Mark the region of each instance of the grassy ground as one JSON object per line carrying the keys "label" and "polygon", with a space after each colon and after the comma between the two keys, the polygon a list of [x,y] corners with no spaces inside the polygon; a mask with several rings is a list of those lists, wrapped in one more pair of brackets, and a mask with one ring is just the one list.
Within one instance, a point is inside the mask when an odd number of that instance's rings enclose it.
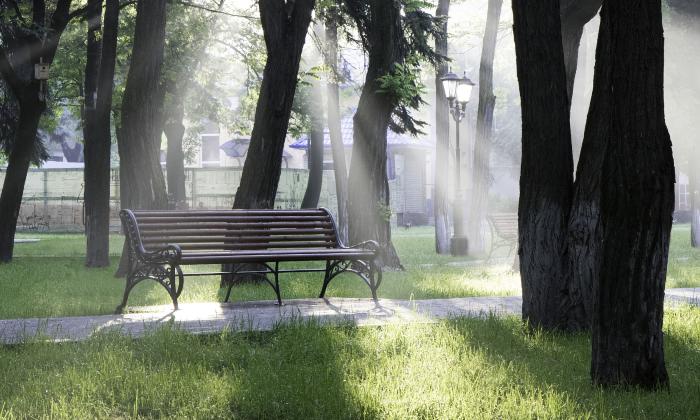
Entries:
{"label": "grassy ground", "polygon": [[[665,353],[672,386],[669,392],[613,391],[594,388],[589,383],[590,341],[585,335],[525,334],[517,318],[455,319],[435,324],[368,328],[318,326],[312,323],[283,326],[266,333],[191,335],[167,328],[137,341],[112,334],[101,334],[85,342],[56,344],[32,342],[14,346],[0,346],[0,418],[354,418],[507,418],[626,418],[633,419],[696,418],[700,410],[700,308],[682,307],[665,311]],[[15,262],[0,267],[0,314],[4,317],[111,312],[120,295],[123,282],[112,277],[113,268],[92,271],[82,267],[82,239],[78,236],[41,235],[41,243],[19,245]],[[518,277],[508,271],[508,265],[464,267],[451,258],[433,256],[431,233],[427,230],[397,231],[396,242],[408,271],[390,274],[380,294],[386,297],[436,297],[519,292]],[[700,253],[687,247],[688,228],[675,227],[668,278],[670,287],[699,285]],[[282,284],[285,297],[315,295],[321,279],[302,276],[289,278]],[[184,300],[216,300],[216,279],[194,279],[186,285]],[[330,293],[336,296],[369,296],[358,280],[348,277],[332,285]],[[165,292],[146,284],[134,293],[133,304],[167,303]],[[263,287],[247,286],[237,293],[244,298],[270,298],[273,294]],[[113,249],[119,249],[119,238],[114,238]]]}
{"label": "grassy ground", "polygon": [[[84,239],[82,235],[51,235],[23,234],[19,237],[39,237],[41,242],[16,245],[15,260],[10,264],[0,265],[0,318],[64,316],[111,313],[120,301],[125,281],[113,277],[123,239],[118,236],[112,237],[111,249],[114,254],[111,267],[103,269],[88,269],[83,266]],[[511,270],[512,258],[500,260],[500,264],[485,265],[462,259],[435,255],[432,228],[414,228],[395,231],[394,240],[405,267],[406,272],[387,272],[378,295],[384,298],[418,299],[492,295],[511,295],[520,293],[519,276]],[[667,287],[700,287],[700,251],[688,246],[689,226],[674,226]],[[316,297],[321,287],[321,273],[281,276],[282,298]],[[181,302],[215,301],[223,298],[217,276],[187,278]],[[129,302],[131,306],[166,304],[170,303],[166,291],[154,282],[142,282],[132,293]],[[368,288],[354,275],[344,275],[331,282],[327,296],[354,297],[370,297]],[[266,285],[245,285],[234,289],[233,300],[274,299],[274,292]],[[187,267],[188,271],[216,271],[217,267]]]}
{"label": "grassy ground", "polygon": [[397,419],[456,418],[475,419],[568,418],[695,419],[700,411],[700,308],[683,308],[666,311],[666,358],[672,386],[669,392],[607,391],[591,387],[588,376],[590,343],[586,336],[567,337],[548,334],[525,335],[518,319],[457,319],[430,325],[393,326],[377,328],[332,327],[309,324],[281,327],[269,333],[229,334],[196,337],[167,329],[137,341],[106,334],[78,344],[53,344],[37,343],[0,348],[0,418],[233,418],[390,418]]}

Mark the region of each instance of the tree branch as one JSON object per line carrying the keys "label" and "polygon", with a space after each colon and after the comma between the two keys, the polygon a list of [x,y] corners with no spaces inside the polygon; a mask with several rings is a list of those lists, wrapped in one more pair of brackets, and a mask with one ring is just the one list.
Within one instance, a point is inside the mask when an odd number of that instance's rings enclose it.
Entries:
{"label": "tree branch", "polygon": [[[245,15],[232,13],[221,10],[221,8],[216,9],[185,0],[168,0],[172,3],[176,3],[184,6],[193,8],[198,9],[212,13],[222,14],[227,16],[241,18],[251,20],[257,20],[258,18],[257,16]],[[223,2],[219,3],[223,5]]]}

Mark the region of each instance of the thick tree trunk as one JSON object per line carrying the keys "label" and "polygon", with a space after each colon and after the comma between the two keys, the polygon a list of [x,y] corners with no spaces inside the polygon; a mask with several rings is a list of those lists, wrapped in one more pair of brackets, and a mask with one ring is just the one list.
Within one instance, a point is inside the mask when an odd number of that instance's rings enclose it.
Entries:
{"label": "thick tree trunk", "polygon": [[265,36],[267,59],[255,115],[255,120],[250,143],[239,186],[235,196],[234,208],[273,208],[281,171],[282,154],[296,86],[300,60],[315,0],[300,0],[285,3],[278,0],[260,0],[259,5],[261,22]]}
{"label": "thick tree trunk", "polygon": [[168,116],[164,125],[164,133],[167,139],[166,170],[167,168],[167,181],[169,200],[171,205],[178,209],[183,209],[187,207],[186,196],[185,157],[183,149],[183,140],[185,132],[184,119],[184,98],[185,92],[177,92],[172,96],[172,100],[176,103],[171,104],[171,111]]}
{"label": "thick tree trunk", "polygon": [[[450,254],[450,230],[448,192],[449,165],[445,163],[450,161],[449,152],[449,115],[447,102],[441,79],[449,71],[447,62],[441,62],[436,68],[435,89],[436,94],[435,101],[435,111],[436,146],[434,168],[434,188],[433,207],[435,230],[435,249],[438,254]],[[444,33],[447,34],[450,0],[439,0],[435,16],[441,16],[445,19],[442,25]],[[435,52],[444,56],[448,57],[448,40],[446,35],[444,38],[435,38]]]}
{"label": "thick tree trunk", "polygon": [[338,212],[337,225],[342,243],[348,243],[348,212],[347,208],[348,184],[348,177],[345,152],[342,136],[338,80],[340,76],[338,70],[338,44],[337,23],[332,19],[328,19],[326,23],[326,41],[327,49],[325,57],[326,64],[332,72],[326,88],[327,92],[327,112],[328,124],[333,160]]}
{"label": "thick tree trunk", "polygon": [[[167,0],[138,0],[131,62],[122,101],[121,122],[117,137],[120,157],[120,199],[122,208],[137,209],[165,209],[168,203],[165,180],[160,162],[160,149],[163,124],[164,90],[162,84],[162,67],[164,55],[164,46]],[[124,275],[126,271],[126,252],[123,251],[117,275]]]}
{"label": "thick tree trunk", "polygon": [[[250,143],[239,186],[235,196],[233,207],[239,209],[258,209],[273,208],[280,176],[284,145],[296,87],[301,56],[311,18],[311,14],[316,0],[299,0],[287,3],[276,0],[260,0],[258,4],[264,33],[267,52],[267,58],[255,114],[255,120]],[[230,275],[221,275],[221,286],[233,281]],[[231,265],[224,265],[221,270],[230,273],[233,269]],[[239,276],[237,280],[247,281],[251,279]]]}
{"label": "thick tree trunk", "polygon": [[320,102],[322,97],[321,85],[319,81],[313,80],[311,87],[312,94],[310,98],[309,113],[311,124],[309,135],[309,141],[307,150],[308,168],[308,180],[305,194],[302,201],[301,208],[317,208],[322,188],[323,175],[324,135],[324,127],[323,110]]}
{"label": "thick tree trunk", "polygon": [[[523,319],[533,328],[557,329],[562,327],[561,296],[566,287],[562,254],[566,238],[566,223],[571,200],[573,169],[569,124],[569,112],[558,0],[545,0],[538,2],[514,0],[512,4],[514,21],[513,27],[516,49],[516,60],[522,107],[522,155],[520,185],[519,220],[519,253],[523,300]],[[544,158],[548,164],[542,164]]]}
{"label": "thick tree trunk", "polygon": [[395,3],[382,0],[369,0],[371,20],[367,36],[369,60],[366,78],[354,118],[353,147],[349,179],[349,194],[348,205],[350,225],[349,236],[351,244],[373,239],[382,246],[383,254],[382,262],[385,267],[403,269],[398,256],[391,241],[390,210],[390,194],[386,169],[387,153],[387,129],[395,105],[390,96],[379,89],[378,78],[391,72],[394,65],[404,59],[396,40],[401,30],[399,9]]}
{"label": "thick tree trunk", "polygon": [[86,252],[86,267],[101,267],[109,265],[110,170],[111,148],[110,114],[112,99],[112,88],[115,69],[119,11],[119,0],[106,0],[105,20],[101,44],[97,36],[99,30],[101,17],[101,0],[90,0],[91,13],[88,19],[89,24],[87,58],[85,77],[85,109],[84,113],[85,165],[84,175],[85,191],[85,221],[87,241]]}
{"label": "thick tree trunk", "polygon": [[164,90],[161,82],[166,18],[166,0],[138,0],[132,57],[123,98],[121,117],[121,133],[119,137],[121,202],[122,208],[141,209],[162,209],[167,207],[167,198],[165,182],[160,162],[161,133],[163,132],[163,112]]}
{"label": "thick tree trunk", "polygon": [[603,222],[600,275],[594,286],[591,375],[594,383],[605,386],[615,385],[638,386],[651,389],[668,384],[669,378],[665,367],[663,343],[663,302],[674,198],[674,171],[670,137],[665,124],[663,92],[664,56],[661,0],[644,1],[629,0],[603,3],[591,113],[605,117],[591,120],[586,136],[603,139],[606,146],[602,168],[601,201],[600,211]]}
{"label": "thick tree trunk", "polygon": [[496,98],[493,92],[493,63],[495,54],[500,16],[502,5],[502,0],[489,0],[486,24],[482,48],[479,76],[479,99],[476,130],[477,134],[474,152],[473,177],[474,189],[471,202],[471,216],[469,222],[469,229],[470,247],[472,251],[481,252],[485,251],[485,239],[482,233],[482,224],[485,216],[488,199],[490,176],[490,155],[493,126],[493,116]]}
{"label": "thick tree trunk", "polygon": [[15,144],[8,158],[8,164],[5,175],[2,191],[0,195],[0,262],[8,262],[12,261],[15,234],[26,178],[34,150],[39,121],[45,106],[43,102],[38,101],[38,89],[26,95],[31,98],[20,102],[20,112]]}

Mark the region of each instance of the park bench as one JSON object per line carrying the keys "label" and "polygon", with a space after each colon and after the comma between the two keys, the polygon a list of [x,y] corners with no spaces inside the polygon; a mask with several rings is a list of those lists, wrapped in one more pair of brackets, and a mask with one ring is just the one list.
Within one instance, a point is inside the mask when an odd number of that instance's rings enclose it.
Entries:
{"label": "park bench", "polygon": [[[376,293],[382,279],[381,269],[377,262],[379,247],[375,241],[368,241],[348,247],[341,242],[334,219],[327,209],[290,210],[255,210],[149,211],[123,209],[120,214],[126,236],[129,266],[122,303],[116,309],[120,314],[126,306],[129,294],[135,285],[150,278],[162,285],[169,294],[176,310],[186,276],[231,274],[233,278],[237,275],[262,275],[275,292],[278,304],[282,304],[279,282],[279,273],[324,272],[324,277],[319,297],[324,297],[328,283],[343,272],[355,273],[369,286],[373,299],[377,300]],[[183,273],[181,266],[233,264],[233,272]],[[279,263],[325,261],[325,267],[290,268],[282,269]],[[234,281],[229,281],[225,302],[229,300]]]}
{"label": "park bench", "polygon": [[487,261],[490,261],[492,256],[496,249],[508,247],[508,258],[516,248],[518,241],[518,217],[517,213],[492,213],[487,216],[491,230],[491,246]]}

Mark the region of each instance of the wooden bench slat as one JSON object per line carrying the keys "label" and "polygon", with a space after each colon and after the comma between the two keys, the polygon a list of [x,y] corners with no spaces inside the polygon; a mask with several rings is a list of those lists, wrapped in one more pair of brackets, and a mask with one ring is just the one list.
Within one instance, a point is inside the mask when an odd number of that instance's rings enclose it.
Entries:
{"label": "wooden bench slat", "polygon": [[246,229],[282,229],[305,228],[310,228],[333,229],[333,222],[276,222],[254,223],[237,223],[215,222],[189,222],[167,223],[145,223],[139,222],[139,230],[143,232],[150,230],[161,230],[165,229],[169,230],[186,229],[224,229],[232,231]]}
{"label": "wooden bench slat", "polygon": [[296,216],[319,216],[328,217],[327,213],[322,210],[266,210],[169,210],[165,211],[161,210],[136,210],[131,212],[137,217],[150,216],[156,217],[160,216],[169,217],[184,217],[195,218],[203,216],[257,216],[273,216],[277,217]]}
{"label": "wooden bench slat", "polygon": [[161,230],[144,230],[141,232],[142,238],[173,236],[242,236],[265,235],[282,235],[286,234],[301,235],[331,235],[335,236],[335,230],[328,228],[280,228],[278,229],[242,229],[238,230],[222,229],[183,229]]}
{"label": "wooden bench slat", "polygon": [[[276,216],[256,216],[232,215],[230,216],[202,216],[196,218],[197,223],[212,222],[242,223],[275,222],[281,222],[285,223],[292,222],[329,222],[328,216],[292,216],[283,218]],[[189,219],[194,218],[178,217],[152,216],[137,216],[138,223],[175,223]]]}
{"label": "wooden bench slat", "polygon": [[210,242],[211,243],[230,243],[230,244],[251,242],[256,243],[291,242],[307,241],[312,242],[322,241],[329,242],[335,242],[336,238],[335,235],[280,235],[272,234],[268,236],[182,236],[170,236],[148,237],[143,238],[142,241],[145,244],[162,243],[173,243],[177,244]]}

